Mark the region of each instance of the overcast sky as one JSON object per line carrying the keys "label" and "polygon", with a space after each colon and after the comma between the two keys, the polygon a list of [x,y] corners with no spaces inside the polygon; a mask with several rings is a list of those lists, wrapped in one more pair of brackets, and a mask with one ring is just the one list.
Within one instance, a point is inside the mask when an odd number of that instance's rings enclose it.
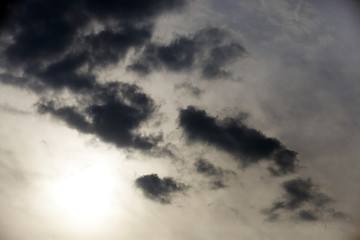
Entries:
{"label": "overcast sky", "polygon": [[106,4],[96,0],[53,1],[41,0],[19,0],[2,2],[0,24],[0,240],[58,240],[139,239],[176,240],[190,239],[295,240],[345,240],[358,239],[360,191],[360,83],[360,51],[359,2],[347,0],[168,0],[110,1]]}

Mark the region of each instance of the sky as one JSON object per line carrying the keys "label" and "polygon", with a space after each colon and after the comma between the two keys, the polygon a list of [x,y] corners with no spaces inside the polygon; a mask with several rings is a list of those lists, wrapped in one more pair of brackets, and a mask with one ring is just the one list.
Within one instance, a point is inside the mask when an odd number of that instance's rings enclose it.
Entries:
{"label": "sky", "polygon": [[340,0],[122,0],[117,1],[79,0],[70,1],[18,0],[1,2],[0,17],[0,183],[0,240],[56,240],[139,239],[178,240],[182,239],[303,240],[358,240],[360,235],[360,158],[360,83],[360,49],[360,18],[358,1]]}

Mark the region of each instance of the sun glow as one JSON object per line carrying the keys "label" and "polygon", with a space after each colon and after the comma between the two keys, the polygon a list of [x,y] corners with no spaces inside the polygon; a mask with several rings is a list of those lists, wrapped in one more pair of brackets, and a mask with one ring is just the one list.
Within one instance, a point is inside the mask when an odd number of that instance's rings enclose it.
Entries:
{"label": "sun glow", "polygon": [[103,165],[97,164],[77,172],[70,176],[61,177],[51,184],[50,190],[52,199],[54,206],[66,220],[74,224],[85,226],[96,225],[100,223],[111,213],[111,209],[115,196],[115,179],[109,168],[107,168]]}

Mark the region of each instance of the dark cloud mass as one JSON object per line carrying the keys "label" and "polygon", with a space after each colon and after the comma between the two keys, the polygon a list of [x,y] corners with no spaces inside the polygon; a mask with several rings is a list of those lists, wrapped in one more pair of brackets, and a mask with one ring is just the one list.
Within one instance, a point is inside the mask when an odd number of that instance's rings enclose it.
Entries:
{"label": "dark cloud mass", "polygon": [[232,41],[228,32],[219,28],[207,28],[201,30],[190,36],[180,36],[167,45],[161,45],[152,43],[147,45],[139,58],[132,65],[128,66],[128,69],[142,75],[146,75],[150,73],[154,70],[160,70],[161,68],[165,68],[171,71],[179,72],[196,68],[200,69],[203,77],[207,79],[213,79],[223,77],[227,77],[231,75],[226,69],[227,65],[243,56],[246,52],[245,48],[240,44]]}
{"label": "dark cloud mass", "polygon": [[215,146],[230,153],[244,165],[257,162],[263,159],[270,159],[276,164],[271,167],[271,172],[277,175],[290,173],[295,171],[296,153],[287,149],[276,139],[267,137],[259,131],[248,127],[239,120],[238,119],[228,118],[220,121],[215,118],[208,115],[205,110],[200,110],[192,106],[190,106],[180,111],[179,122],[188,137],[189,140],[194,141],[201,141]]}
{"label": "dark cloud mass", "polygon": [[[154,105],[153,100],[139,90],[138,86],[122,83],[110,83],[112,84],[99,85],[93,90],[85,92],[82,106],[59,106],[53,101],[44,101],[38,104],[39,113],[48,113],[66,122],[69,126],[78,130],[84,133],[91,133],[96,135],[106,142],[114,143],[117,147],[132,147],[147,150],[151,149],[160,139],[156,137],[148,136],[142,136],[134,132],[137,127],[151,115],[154,109]],[[86,104],[84,103],[89,97],[90,101]]]}
{"label": "dark cloud mass", "polygon": [[2,26],[4,22],[7,18],[11,9],[12,5],[17,1],[15,0],[2,0],[0,4],[0,27]]}
{"label": "dark cloud mass", "polygon": [[82,54],[70,54],[66,56],[62,59],[56,62],[49,64],[46,68],[42,70],[34,68],[26,72],[31,73],[38,78],[41,83],[45,86],[58,90],[66,88],[76,91],[83,89],[90,89],[94,87],[96,81],[95,76],[90,73],[84,73],[78,72],[78,69],[82,67],[87,61],[88,55],[84,53]]}
{"label": "dark cloud mass", "polygon": [[126,21],[145,21],[150,19],[155,16],[164,12],[173,10],[183,6],[185,4],[185,0],[135,0],[137,1],[129,0],[113,0],[107,1],[105,5],[104,2],[100,0],[90,0],[85,2],[85,8],[89,10],[92,14],[101,19],[112,18],[118,19],[122,19]]}
{"label": "dark cloud mass", "polygon": [[[7,29],[14,39],[7,47],[4,53],[9,65],[22,66],[26,69],[30,69],[38,64],[45,65],[52,63],[66,54],[87,54],[86,63],[92,62],[97,66],[115,62],[124,56],[130,47],[139,46],[151,38],[153,18],[162,13],[182,7],[186,2],[181,0],[143,1],[109,1],[105,4],[98,1],[54,1],[50,2],[38,0],[36,1],[18,1],[9,17]],[[104,30],[87,32],[95,20],[104,26]],[[111,19],[113,24],[107,24]]]}
{"label": "dark cloud mass", "polygon": [[151,174],[149,175],[145,175],[140,177],[136,179],[136,185],[142,190],[146,197],[155,201],[159,202],[163,204],[170,204],[174,193],[178,192],[182,192],[186,190],[186,188],[184,184],[176,182],[174,179],[167,177],[163,178],[159,178],[157,174]]}
{"label": "dark cloud mass", "polygon": [[[142,122],[146,121],[154,111],[155,104],[151,98],[135,85],[127,84],[118,82],[106,83],[101,82],[97,79],[96,70],[116,63],[124,58],[130,49],[141,47],[151,39],[154,21],[160,14],[182,8],[185,4],[185,0],[145,0],[131,1],[127,0],[102,2],[97,0],[53,1],[36,0],[32,1],[23,0],[2,5],[2,20],[6,20],[2,33],[10,37],[11,41],[6,41],[3,50],[3,61],[9,70],[1,75],[1,82],[32,90],[44,96],[37,106],[40,113],[48,113],[65,122],[71,127],[81,132],[94,134],[104,141],[112,143],[120,147],[132,147],[145,150],[151,149],[162,137],[145,136],[137,132]],[[56,99],[46,97],[46,91],[60,92],[64,90],[70,90],[70,94],[74,95],[75,102],[68,105]]]}
{"label": "dark cloud mass", "polygon": [[152,25],[145,25],[140,27],[134,26],[130,24],[119,24],[116,30],[111,29],[107,29],[99,33],[90,35],[85,37],[84,45],[86,50],[90,52],[91,60],[93,61],[93,65],[100,66],[105,66],[109,64],[118,62],[120,59],[124,58],[126,54],[128,49],[132,47],[139,47],[151,38],[152,29]]}

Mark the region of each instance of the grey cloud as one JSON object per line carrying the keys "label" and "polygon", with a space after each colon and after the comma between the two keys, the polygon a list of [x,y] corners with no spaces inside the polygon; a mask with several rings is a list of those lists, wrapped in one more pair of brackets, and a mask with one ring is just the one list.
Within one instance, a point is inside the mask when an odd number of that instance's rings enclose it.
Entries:
{"label": "grey cloud", "polygon": [[195,86],[194,87],[191,83],[186,82],[179,84],[175,85],[175,89],[184,89],[189,92],[189,93],[195,97],[200,97],[203,93],[203,91],[199,88]]}
{"label": "grey cloud", "polygon": [[211,189],[215,190],[220,189],[226,188],[227,186],[224,182],[223,180],[214,180],[216,181],[212,181],[211,184]]}
{"label": "grey cloud", "polygon": [[299,212],[299,216],[301,220],[308,221],[317,221],[318,219],[318,218],[315,213],[309,210],[303,210]]}
{"label": "grey cloud", "polygon": [[216,167],[216,166],[206,159],[202,158],[199,158],[194,164],[196,171],[204,176],[208,177],[211,181],[211,188],[215,190],[227,187],[226,181],[230,179],[229,178],[237,175],[236,172],[228,170],[224,170],[224,169],[220,167]]}
{"label": "grey cloud", "polygon": [[224,174],[224,172],[222,168],[216,167],[211,163],[205,159],[199,158],[195,163],[196,171],[204,175],[211,176],[223,176]]}
{"label": "grey cloud", "polygon": [[182,38],[177,39],[167,46],[163,46],[154,44],[150,44],[146,47],[141,56],[139,60],[133,64],[128,66],[128,70],[134,71],[142,75],[148,74],[154,70],[159,69],[164,66],[170,70],[179,72],[177,71],[189,70],[192,66],[194,62],[194,52],[196,51],[196,47],[195,42],[191,40],[184,37],[180,37]]}
{"label": "grey cloud", "polygon": [[0,104],[0,111],[6,112],[11,114],[18,115],[26,115],[30,113],[30,112],[19,109],[8,104]]}
{"label": "grey cloud", "polygon": [[169,177],[159,178],[157,174],[151,174],[149,175],[145,175],[140,177],[136,179],[136,186],[141,189],[146,197],[152,200],[159,202],[163,204],[170,204],[174,193],[186,191],[186,187],[184,184],[176,182],[175,180]]}
{"label": "grey cloud", "polygon": [[[325,194],[320,192],[315,184],[309,179],[296,178],[291,180],[285,181],[282,185],[285,193],[281,200],[275,202],[272,207],[263,211],[264,214],[268,215],[268,220],[275,220],[281,216],[285,212],[292,213],[296,213],[300,220],[309,221],[314,221],[319,220],[321,215],[328,215],[332,210],[327,207],[333,200]],[[335,218],[334,214],[330,214],[332,218]]]}
{"label": "grey cloud", "polygon": [[4,73],[0,74],[0,82],[7,85],[14,85],[21,88],[28,90],[35,91],[33,92],[39,93],[43,92],[47,89],[42,82],[41,82],[30,77],[18,76],[13,74],[7,73]]}
{"label": "grey cloud", "polygon": [[283,187],[285,190],[287,194],[287,200],[284,205],[283,207],[287,208],[288,209],[294,209],[298,208],[303,204],[314,199],[313,188],[313,184],[311,180],[309,179],[305,180],[301,179],[295,179],[293,180],[287,181],[283,183]]}
{"label": "grey cloud", "polygon": [[282,149],[274,154],[272,158],[273,158],[274,161],[276,166],[272,166],[268,168],[271,173],[275,176],[278,176],[293,172],[295,172],[296,166],[297,152],[290,150],[286,149]]}
{"label": "grey cloud", "polygon": [[235,60],[241,56],[245,53],[245,49],[241,45],[234,43],[230,43],[230,44],[213,48],[210,53],[208,58],[203,68],[202,72],[203,76],[209,79],[223,77],[227,77],[231,74],[225,70],[225,66]]}

